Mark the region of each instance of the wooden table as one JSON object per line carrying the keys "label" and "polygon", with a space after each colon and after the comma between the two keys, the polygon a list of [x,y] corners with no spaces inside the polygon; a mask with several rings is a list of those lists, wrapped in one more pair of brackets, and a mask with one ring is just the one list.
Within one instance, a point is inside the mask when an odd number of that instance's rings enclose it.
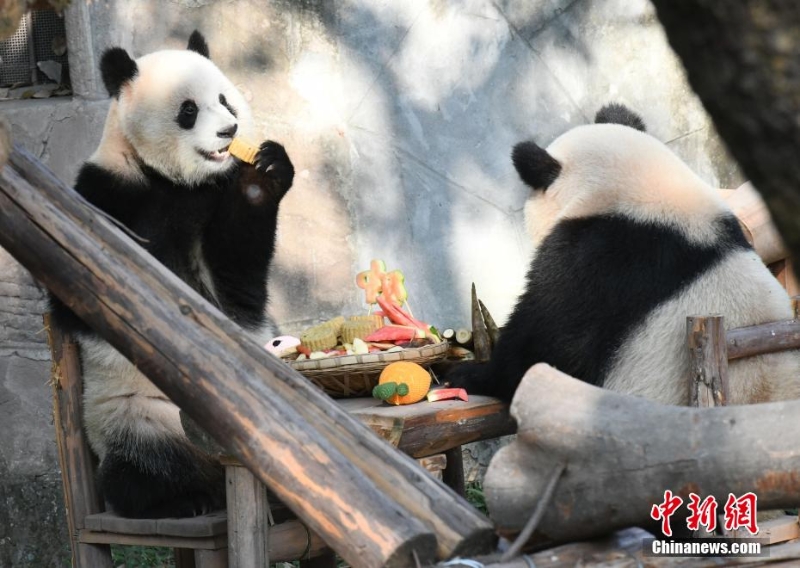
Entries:
{"label": "wooden table", "polygon": [[[517,427],[509,415],[507,405],[494,398],[479,396],[470,396],[469,402],[455,401],[422,402],[411,405],[391,406],[373,398],[340,399],[336,401],[388,442],[413,458],[425,458],[444,453],[448,462],[443,474],[443,481],[463,494],[463,468],[461,458],[461,445],[514,433]],[[224,455],[224,450],[182,414],[184,426],[191,440],[206,451],[221,454],[226,467],[229,568],[246,568],[266,566],[269,561],[270,507],[265,486],[235,459]],[[313,562],[313,566],[336,566],[332,555]],[[308,535],[308,544],[313,553],[319,553],[319,541],[314,535]]]}

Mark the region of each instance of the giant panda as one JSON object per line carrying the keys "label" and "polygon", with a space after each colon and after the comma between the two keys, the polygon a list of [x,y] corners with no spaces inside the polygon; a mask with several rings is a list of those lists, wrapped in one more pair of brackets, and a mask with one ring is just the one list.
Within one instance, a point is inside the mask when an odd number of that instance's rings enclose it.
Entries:
{"label": "giant panda", "polygon": [[[793,318],[789,297],[747,242],[734,215],[715,189],[703,181],[662,143],[646,133],[640,117],[622,105],[609,105],[597,113],[595,123],[570,129],[544,149],[531,140],[515,145],[511,159],[522,181],[531,189],[525,205],[525,222],[534,250],[524,289],[501,332],[488,363],[461,364],[448,374],[447,381],[472,393],[492,395],[510,402],[525,372],[536,362],[545,362],[570,375],[594,385],[668,404],[688,405],[689,354],[686,345],[686,316],[724,314],[726,327],[731,328]],[[783,352],[729,362],[729,403],[738,404],[800,398],[800,355],[796,352]]]}
{"label": "giant panda", "polygon": [[[278,333],[266,313],[268,272],[274,249],[279,202],[293,184],[294,168],[283,146],[270,140],[260,144],[254,168],[226,152],[234,136],[251,127],[250,111],[243,96],[210,59],[208,46],[202,35],[195,30],[185,50],[161,50],[133,60],[123,48],[112,48],[104,52],[100,65],[103,81],[112,99],[99,146],[79,171],[75,187],[78,193],[136,235],[143,248],[261,342]],[[116,513],[130,517],[192,516],[224,505],[224,476],[220,465],[194,448],[185,437],[179,418],[179,409],[128,361],[82,322],[64,304],[52,298],[54,322],[72,333],[79,342],[84,382],[83,418],[88,441],[99,458],[98,482],[104,498]]]}

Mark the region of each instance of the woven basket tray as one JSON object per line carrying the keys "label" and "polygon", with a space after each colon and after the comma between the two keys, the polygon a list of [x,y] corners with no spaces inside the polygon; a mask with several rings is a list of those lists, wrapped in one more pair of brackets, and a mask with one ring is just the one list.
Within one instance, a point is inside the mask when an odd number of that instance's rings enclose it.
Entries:
{"label": "woven basket tray", "polygon": [[295,361],[290,365],[326,392],[330,397],[339,398],[369,396],[377,383],[380,373],[388,364],[398,361],[410,361],[426,367],[446,356],[448,345],[447,341],[416,348],[409,348],[392,353],[379,352],[362,355],[350,355],[311,360]]}

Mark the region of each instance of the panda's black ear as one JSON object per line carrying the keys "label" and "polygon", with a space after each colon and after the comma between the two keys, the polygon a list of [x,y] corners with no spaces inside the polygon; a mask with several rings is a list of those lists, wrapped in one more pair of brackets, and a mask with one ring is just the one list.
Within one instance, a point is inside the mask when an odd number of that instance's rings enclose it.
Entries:
{"label": "panda's black ear", "polygon": [[101,75],[104,83],[110,95],[118,99],[122,86],[126,83],[132,80],[138,72],[138,68],[135,62],[123,48],[115,47],[106,50],[103,54],[100,65]]}
{"label": "panda's black ear", "polygon": [[522,181],[534,189],[546,189],[556,180],[561,171],[561,164],[545,150],[532,141],[527,141],[518,144],[513,148],[512,161]]}
{"label": "panda's black ear", "polygon": [[624,125],[645,132],[646,130],[645,124],[640,116],[621,104],[615,103],[611,103],[602,107],[596,114],[594,123],[598,124],[603,123],[610,123]]}
{"label": "panda's black ear", "polygon": [[187,49],[196,52],[205,57],[210,59],[210,54],[207,42],[202,34],[198,30],[194,30],[189,39]]}

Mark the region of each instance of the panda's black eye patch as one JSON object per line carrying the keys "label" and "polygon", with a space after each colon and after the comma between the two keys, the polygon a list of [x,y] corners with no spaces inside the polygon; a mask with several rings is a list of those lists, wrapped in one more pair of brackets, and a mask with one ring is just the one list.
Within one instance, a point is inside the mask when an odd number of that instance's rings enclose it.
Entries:
{"label": "panda's black eye patch", "polygon": [[237,117],[237,113],[235,109],[228,103],[226,98],[223,94],[219,94],[219,102],[235,117]]}
{"label": "panda's black eye patch", "polygon": [[181,105],[178,115],[177,120],[180,127],[187,130],[193,128],[196,122],[198,113],[198,108],[195,102],[191,100],[185,100]]}

